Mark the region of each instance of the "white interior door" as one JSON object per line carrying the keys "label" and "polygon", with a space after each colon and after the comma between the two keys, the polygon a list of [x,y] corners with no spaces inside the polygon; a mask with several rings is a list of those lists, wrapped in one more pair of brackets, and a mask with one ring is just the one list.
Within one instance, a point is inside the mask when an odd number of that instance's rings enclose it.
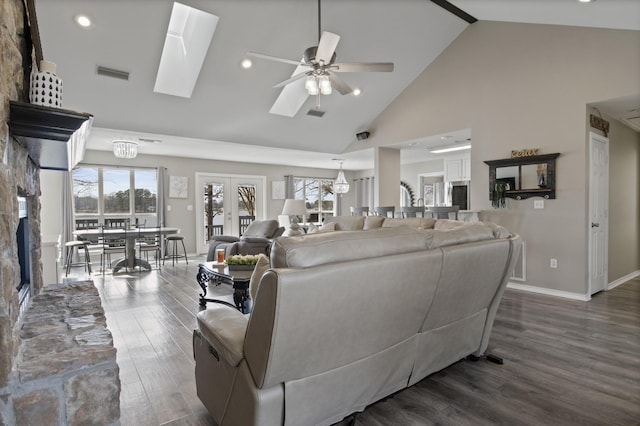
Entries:
{"label": "white interior door", "polygon": [[609,139],[590,132],[589,191],[589,290],[590,295],[606,289],[608,277],[608,191],[609,169]]}
{"label": "white interior door", "polygon": [[[266,177],[259,176],[228,175],[205,173],[196,173],[196,225],[197,249],[199,254],[207,253],[209,240],[215,235],[225,235],[240,236],[240,216],[252,215],[258,220],[264,219],[266,208],[265,190],[266,186]],[[253,199],[248,203],[252,205],[248,210],[246,194],[251,192]]]}

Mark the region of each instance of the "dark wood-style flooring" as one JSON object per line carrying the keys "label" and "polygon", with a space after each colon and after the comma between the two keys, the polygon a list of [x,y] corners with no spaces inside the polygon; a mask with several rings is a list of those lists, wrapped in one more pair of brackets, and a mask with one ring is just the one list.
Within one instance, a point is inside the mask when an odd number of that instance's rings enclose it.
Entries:
{"label": "dark wood-style flooring", "polygon": [[[596,295],[590,302],[574,301],[507,289],[498,313],[488,352],[504,357],[504,366],[482,360],[475,362],[463,360],[407,389],[369,407],[355,419],[357,425],[584,425],[640,425],[640,279],[635,279],[610,291]],[[115,276],[94,274],[93,279],[102,297],[109,327],[113,333],[122,384],[121,403],[121,425],[212,425],[216,424],[196,396],[191,339],[198,307],[197,298],[200,290],[195,281],[198,259],[191,259],[188,265],[166,266],[160,271]],[[220,286],[213,291],[220,295],[231,295],[231,288]]]}

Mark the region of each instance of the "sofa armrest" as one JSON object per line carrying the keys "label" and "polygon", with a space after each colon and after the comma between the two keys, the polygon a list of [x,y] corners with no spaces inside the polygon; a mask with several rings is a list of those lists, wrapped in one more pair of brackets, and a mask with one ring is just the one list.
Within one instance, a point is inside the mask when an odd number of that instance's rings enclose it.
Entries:
{"label": "sofa armrest", "polygon": [[197,318],[198,327],[204,338],[218,353],[226,362],[232,366],[237,366],[244,357],[244,341],[248,320],[241,312],[225,305],[215,304],[211,304],[207,309],[198,313]]}
{"label": "sofa armrest", "polygon": [[241,237],[240,241],[247,243],[262,243],[266,244],[270,243],[271,239],[262,237]]}
{"label": "sofa armrest", "polygon": [[239,238],[234,236],[221,235],[219,236],[214,236],[212,240],[209,242],[215,242],[213,241],[222,242],[236,242],[240,240]]}

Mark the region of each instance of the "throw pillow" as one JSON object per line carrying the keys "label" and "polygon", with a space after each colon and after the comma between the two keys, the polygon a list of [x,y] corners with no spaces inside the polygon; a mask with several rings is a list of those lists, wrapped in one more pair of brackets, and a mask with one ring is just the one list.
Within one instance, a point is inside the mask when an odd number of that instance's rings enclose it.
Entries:
{"label": "throw pillow", "polygon": [[317,228],[319,233],[330,232],[335,231],[336,225],[335,221],[331,223],[329,223],[325,224],[319,228]]}
{"label": "throw pillow", "polygon": [[308,226],[306,234],[312,234],[320,232],[319,231],[319,227],[312,223],[311,222]]}
{"label": "throw pillow", "polygon": [[254,300],[258,290],[259,284],[263,274],[269,269],[270,265],[269,259],[265,254],[260,254],[250,279],[249,289],[250,295],[252,300]]}

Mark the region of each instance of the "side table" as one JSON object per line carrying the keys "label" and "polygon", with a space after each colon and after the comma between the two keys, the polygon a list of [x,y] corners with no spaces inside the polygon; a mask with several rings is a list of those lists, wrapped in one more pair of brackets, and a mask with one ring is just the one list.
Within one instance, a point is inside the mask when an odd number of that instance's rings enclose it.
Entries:
{"label": "side table", "polygon": [[[200,264],[196,279],[203,291],[200,295],[199,302],[200,306],[206,307],[207,302],[218,303],[228,305],[234,307],[244,314],[250,312],[249,281],[254,270],[248,270],[230,271],[227,265],[214,262],[208,262]],[[231,285],[234,290],[233,298],[234,304],[229,303],[221,299],[207,298],[207,287],[211,284],[217,286],[223,284]]]}

